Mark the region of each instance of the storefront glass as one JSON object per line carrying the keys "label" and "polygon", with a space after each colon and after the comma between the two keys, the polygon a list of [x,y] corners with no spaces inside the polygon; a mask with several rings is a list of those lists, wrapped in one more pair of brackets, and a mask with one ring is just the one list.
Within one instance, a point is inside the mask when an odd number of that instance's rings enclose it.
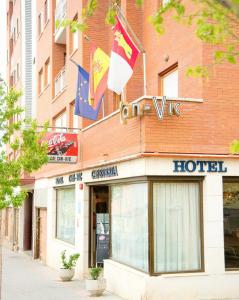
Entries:
{"label": "storefront glass", "polygon": [[201,243],[200,220],[200,207],[199,184],[198,182],[187,182],[183,183],[162,182],[162,183],[153,183],[153,210],[154,232],[154,273],[171,272],[193,271],[201,269]]}
{"label": "storefront glass", "polygon": [[57,211],[56,226],[56,238],[57,238],[66,242],[73,244],[75,243],[75,190],[72,188],[68,188],[66,189],[61,189],[57,190],[56,211]]}
{"label": "storefront glass", "polygon": [[135,184],[125,184],[112,186],[111,193],[111,221],[112,251],[112,258],[118,261],[144,271],[148,271],[148,187],[147,183],[139,183]]}
{"label": "storefront glass", "polygon": [[224,243],[225,265],[225,269],[239,269],[239,182],[224,182],[223,187],[224,212]]}

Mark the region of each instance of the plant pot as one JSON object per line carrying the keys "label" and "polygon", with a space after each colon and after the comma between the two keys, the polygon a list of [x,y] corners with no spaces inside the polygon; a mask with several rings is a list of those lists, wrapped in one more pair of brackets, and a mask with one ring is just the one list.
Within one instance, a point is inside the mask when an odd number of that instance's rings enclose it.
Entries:
{"label": "plant pot", "polygon": [[75,271],[74,269],[65,269],[61,268],[59,274],[60,277],[62,281],[71,281],[74,275]]}
{"label": "plant pot", "polygon": [[106,282],[105,278],[100,278],[96,280],[90,279],[86,279],[86,288],[91,296],[101,296],[105,290],[106,286]]}

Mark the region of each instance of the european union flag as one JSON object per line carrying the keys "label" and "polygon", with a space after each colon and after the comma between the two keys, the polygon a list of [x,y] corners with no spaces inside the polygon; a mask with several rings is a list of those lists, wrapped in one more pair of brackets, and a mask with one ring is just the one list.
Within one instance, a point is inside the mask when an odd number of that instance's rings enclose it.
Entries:
{"label": "european union flag", "polygon": [[102,98],[99,102],[95,110],[90,104],[89,101],[89,73],[84,70],[79,64],[78,66],[78,72],[77,89],[75,103],[75,109],[74,114],[86,118],[93,120],[96,120],[98,115],[99,110],[102,102]]}

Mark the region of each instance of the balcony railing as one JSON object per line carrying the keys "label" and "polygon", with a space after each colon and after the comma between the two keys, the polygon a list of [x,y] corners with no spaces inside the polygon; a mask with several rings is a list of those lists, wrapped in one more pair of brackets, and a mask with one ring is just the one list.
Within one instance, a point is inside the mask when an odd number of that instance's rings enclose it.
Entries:
{"label": "balcony railing", "polygon": [[66,80],[65,71],[65,67],[63,67],[56,77],[55,80],[55,97],[63,91],[66,85]]}
{"label": "balcony railing", "polygon": [[67,11],[67,0],[59,0],[59,2],[56,7],[55,12],[55,42],[63,44],[65,44],[65,33],[66,29],[61,26],[62,22],[66,17]]}

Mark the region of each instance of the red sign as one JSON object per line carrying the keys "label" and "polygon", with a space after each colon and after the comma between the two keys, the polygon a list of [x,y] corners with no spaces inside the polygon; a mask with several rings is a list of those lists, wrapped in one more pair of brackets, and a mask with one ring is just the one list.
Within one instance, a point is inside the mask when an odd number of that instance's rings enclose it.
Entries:
{"label": "red sign", "polygon": [[45,140],[47,141],[48,145],[48,152],[49,162],[52,163],[75,163],[77,162],[78,152],[78,145],[77,134],[61,133],[54,132],[54,133],[50,132],[52,133],[46,133]]}

